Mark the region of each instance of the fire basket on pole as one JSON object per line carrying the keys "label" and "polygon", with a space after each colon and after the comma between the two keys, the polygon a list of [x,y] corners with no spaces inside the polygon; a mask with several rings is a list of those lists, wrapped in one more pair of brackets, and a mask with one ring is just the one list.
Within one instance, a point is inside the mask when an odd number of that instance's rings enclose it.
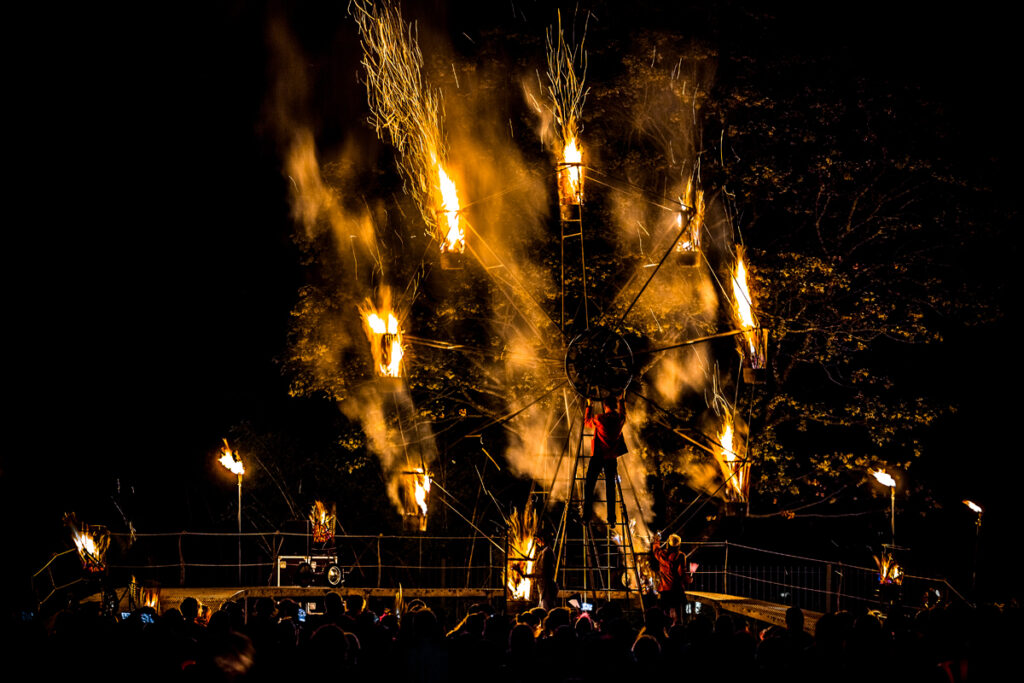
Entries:
{"label": "fire basket on pole", "polygon": [[699,262],[700,249],[702,230],[705,218],[705,204],[703,191],[699,189],[694,189],[692,177],[688,182],[683,196],[679,200],[680,208],[676,214],[676,229],[684,232],[676,243],[675,250],[679,264],[685,266],[696,266]]}
{"label": "fire basket on pole", "polygon": [[971,578],[971,585],[972,595],[976,590],[976,579],[980,540],[980,535],[982,523],[983,508],[975,502],[966,499],[962,502],[977,515],[975,525],[976,529]]}
{"label": "fire basket on pole", "polygon": [[73,541],[84,569],[91,574],[102,574],[107,568],[105,557],[110,541],[110,535],[106,527],[94,525],[87,525],[79,523],[74,513],[65,514],[64,522],[71,532]]}
{"label": "fire basket on pole", "polygon": [[242,549],[241,525],[242,523],[242,479],[245,472],[243,464],[239,457],[230,448],[226,439],[224,439],[224,448],[218,462],[230,472],[237,476],[237,490],[238,494],[237,517],[238,547],[238,581],[241,585]]}
{"label": "fire basket on pole", "polygon": [[581,208],[584,198],[584,170],[582,160],[582,148],[575,137],[571,137],[564,146],[561,160],[557,166],[557,179],[561,218],[562,222],[579,221]]}
{"label": "fire basket on pole", "polygon": [[407,526],[420,531],[426,531],[427,525],[429,496],[431,485],[431,474],[422,468],[417,468],[402,472],[401,496],[402,494],[404,516]]}
{"label": "fire basket on pole", "polygon": [[876,470],[878,471],[869,470],[869,473],[880,483],[890,489],[891,495],[891,542],[893,547],[895,547],[895,490],[896,482],[894,478],[883,470]]}
{"label": "fire basket on pole", "polygon": [[465,231],[460,213],[461,209],[460,202],[455,185],[446,172],[443,166],[438,164],[439,189],[442,203],[439,209],[434,213],[437,226],[437,235],[441,250],[441,267],[445,270],[461,270],[463,266],[463,254],[466,248],[465,237]]}
{"label": "fire basket on pole", "polygon": [[753,300],[748,282],[744,250],[737,246],[737,260],[734,272],[731,278],[732,284],[734,308],[738,324],[744,333],[736,337],[740,353],[743,359],[743,380],[749,384],[756,384],[765,382],[765,370],[767,366],[767,347],[768,339],[767,330],[760,326],[754,313]]}
{"label": "fire basket on pole", "polygon": [[741,515],[745,512],[748,499],[750,462],[738,453],[742,450],[742,441],[737,434],[734,415],[729,410],[725,416],[718,437],[720,448],[716,449],[716,456],[723,476],[726,480],[724,493],[726,500],[727,513],[734,516]]}
{"label": "fire basket on pole", "polygon": [[370,348],[375,373],[380,382],[392,390],[399,390],[402,385],[402,362],[405,355],[400,324],[396,313],[391,309],[389,288],[383,288],[381,294],[382,304],[379,309],[368,299],[359,308],[364,324],[364,330],[370,343]]}

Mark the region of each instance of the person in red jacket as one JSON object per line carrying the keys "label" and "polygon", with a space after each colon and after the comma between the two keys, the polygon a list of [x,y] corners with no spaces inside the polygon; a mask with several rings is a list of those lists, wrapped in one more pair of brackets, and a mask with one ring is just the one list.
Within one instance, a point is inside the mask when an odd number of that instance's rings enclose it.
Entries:
{"label": "person in red jacket", "polygon": [[617,466],[617,458],[627,452],[622,433],[626,416],[624,395],[603,400],[604,412],[596,416],[592,415],[590,402],[588,398],[584,418],[585,426],[593,429],[592,450],[590,462],[587,469],[584,496],[583,522],[590,522],[593,512],[593,496],[599,474],[603,471],[605,475],[606,486],[607,518],[609,528],[614,527],[616,520],[615,502],[616,498]]}
{"label": "person in red jacket", "polygon": [[683,623],[683,610],[682,606],[685,602],[685,588],[689,581],[689,576],[686,570],[686,557],[681,548],[681,539],[677,534],[672,534],[668,537],[667,546],[662,546],[660,535],[655,535],[652,546],[652,550],[658,564],[658,582],[657,589],[659,596],[659,604],[666,615],[675,619],[675,623]]}

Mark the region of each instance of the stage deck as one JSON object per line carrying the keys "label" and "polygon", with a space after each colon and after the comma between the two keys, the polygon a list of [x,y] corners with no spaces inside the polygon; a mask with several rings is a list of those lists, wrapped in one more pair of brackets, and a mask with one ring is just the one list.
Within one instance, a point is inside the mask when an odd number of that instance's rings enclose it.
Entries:
{"label": "stage deck", "polygon": [[[688,591],[687,596],[692,601],[706,602],[715,605],[719,610],[732,613],[769,624],[784,627],[786,626],[785,615],[790,606],[736,596],[716,593]],[[815,632],[815,626],[822,613],[803,609],[805,631],[813,636]]]}

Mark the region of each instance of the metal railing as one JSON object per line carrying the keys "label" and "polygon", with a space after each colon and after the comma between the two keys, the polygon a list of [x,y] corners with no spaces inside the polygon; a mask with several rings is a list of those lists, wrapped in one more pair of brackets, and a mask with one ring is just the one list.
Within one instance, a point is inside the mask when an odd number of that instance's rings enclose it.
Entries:
{"label": "metal railing", "polygon": [[878,569],[841,562],[824,560],[726,542],[694,544],[701,551],[692,556],[700,565],[694,577],[692,590],[719,593],[791,606],[823,613],[860,606],[871,607],[891,603],[899,594],[905,603],[918,603],[926,591],[940,588],[946,595],[966,600],[946,579],[905,574],[902,585],[894,586],[880,583]]}
{"label": "metal railing", "polygon": [[[350,587],[384,588],[501,589],[505,583],[505,540],[502,536],[372,535],[337,535],[330,554],[314,544],[309,534],[274,531],[265,533],[226,533],[184,532],[126,535],[114,534],[107,557],[109,574],[115,581],[132,576],[141,582],[169,586],[276,586],[279,556],[336,554]],[[698,566],[691,589],[771,602],[819,612],[827,612],[862,605],[873,606],[890,602],[892,591],[901,590],[906,602],[916,602],[926,591],[938,587],[949,596],[964,599],[946,580],[907,574],[900,589],[881,585],[875,568],[772,551],[728,542],[683,543]],[[53,557],[32,577],[40,603],[81,580],[83,573],[76,554],[68,550]],[[559,582],[562,588],[577,591],[584,589],[584,573],[577,567],[560,567]],[[608,588],[590,581],[587,590]],[[242,546],[242,564],[237,563],[239,542]]]}

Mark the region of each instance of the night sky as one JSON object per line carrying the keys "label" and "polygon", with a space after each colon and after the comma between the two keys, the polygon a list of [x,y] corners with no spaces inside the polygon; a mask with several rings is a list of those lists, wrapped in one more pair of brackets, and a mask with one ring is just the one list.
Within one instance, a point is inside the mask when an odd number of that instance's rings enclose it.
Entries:
{"label": "night sky", "polygon": [[[8,249],[8,321],[10,430],[0,472],[5,530],[18,558],[4,570],[17,573],[42,564],[50,552],[68,546],[59,518],[65,510],[118,526],[111,498],[132,499],[132,516],[160,529],[179,529],[220,516],[235,500],[224,486],[223,500],[196,500],[190,481],[210,476],[210,457],[229,428],[240,421],[308,409],[289,400],[280,367],[290,311],[304,276],[294,243],[279,149],[265,126],[269,69],[266,36],[270,16],[284,16],[308,47],[317,73],[336,73],[340,84],[326,106],[340,118],[317,122],[327,140],[362,122],[365,104],[356,77],[357,35],[342,2],[168,4],[162,8],[95,10],[79,5],[17,16],[6,24],[17,48],[8,65],[15,87],[6,107],[15,113],[7,231],[16,237]],[[964,330],[951,321],[946,343],[926,353],[916,372],[920,381],[959,397],[959,411],[932,435],[936,456],[914,473],[944,493],[987,502],[985,540],[993,573],[1003,563],[1009,542],[1019,537],[1020,462],[1018,436],[1016,301],[1019,286],[1000,270],[1020,271],[1017,212],[1020,129],[1015,99],[1019,68],[1011,21],[985,4],[971,3],[946,16],[930,3],[894,11],[890,3],[851,3],[845,8],[746,13],[742,3],[721,2],[684,13],[696,30],[723,39],[836,57],[855,72],[916,83],[939,103],[955,134],[945,142],[966,179],[993,187],[988,200],[1006,208],[1007,224],[994,228],[1002,238],[961,262],[962,276],[981,284],[1006,312],[1001,322]],[[505,1],[469,14],[452,8],[466,3],[403,3],[407,13],[438,34],[485,36],[486,30],[524,30]],[[654,2],[600,3],[593,8],[603,24],[637,32],[669,15]],[[516,1],[535,27],[552,22],[553,12],[544,3]],[[681,17],[677,26],[656,25],[685,33],[689,26]],[[728,17],[762,15],[731,26]],[[951,539],[950,553],[970,552]]]}

